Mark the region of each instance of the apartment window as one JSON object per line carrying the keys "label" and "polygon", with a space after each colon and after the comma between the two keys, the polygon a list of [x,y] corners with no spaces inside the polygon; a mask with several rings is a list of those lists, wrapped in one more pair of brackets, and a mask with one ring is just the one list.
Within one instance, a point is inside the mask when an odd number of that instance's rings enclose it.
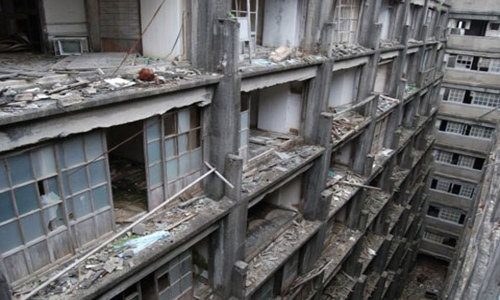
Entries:
{"label": "apartment window", "polygon": [[471,93],[472,99],[472,104],[481,106],[492,107],[500,107],[500,94],[486,93],[472,91]]}
{"label": "apartment window", "polygon": [[[147,158],[147,162],[149,173],[149,187],[161,186],[164,181],[170,182],[187,175],[200,170],[202,163],[201,136],[201,130],[200,109],[195,106],[189,108],[167,113],[160,118],[152,118],[146,121]],[[165,178],[161,177],[164,173]],[[162,155],[162,148],[164,152]]]}
{"label": "apartment window", "polygon": [[470,136],[487,139],[491,139],[494,129],[492,128],[481,126],[471,126],[470,135]]}
{"label": "apartment window", "polygon": [[464,99],[466,90],[454,89],[449,89],[449,92],[448,97],[446,100],[446,101],[462,103]]}
{"label": "apartment window", "polygon": [[461,196],[469,198],[472,198],[474,194],[475,188],[474,186],[465,184],[463,185],[462,185],[458,194]]}
{"label": "apartment window", "polygon": [[500,26],[500,23],[490,23],[490,29],[493,30],[499,30]]}
{"label": "apartment window", "polygon": [[464,167],[469,168],[473,168],[474,164],[475,158],[470,156],[459,155],[458,161],[458,165]]}
{"label": "apartment window", "polygon": [[500,73],[500,59],[490,59],[489,67],[488,72],[496,73]]}
{"label": "apartment window", "polygon": [[452,185],[451,181],[443,180],[438,180],[436,185],[435,189],[438,190],[446,192],[449,192],[450,190],[451,185]]}
{"label": "apartment window", "polygon": [[456,122],[448,121],[447,124],[446,128],[446,132],[458,134],[463,134],[465,128],[465,124]]}
{"label": "apartment window", "polygon": [[453,165],[457,165],[463,167],[471,169],[476,169],[481,170],[484,163],[484,159],[476,157],[455,153],[450,152],[442,150],[436,149],[434,153],[435,160],[439,162]]}
{"label": "apartment window", "polygon": [[473,58],[472,56],[458,55],[457,54],[456,61],[456,68],[463,69],[471,69]]}
{"label": "apartment window", "polygon": [[426,231],[424,233],[424,239],[427,239],[425,240],[436,242],[441,244],[443,241],[443,237],[440,235],[436,234]]}
{"label": "apartment window", "polygon": [[436,160],[437,161],[450,164],[452,163],[452,159],[453,153],[445,151],[439,150],[434,150],[434,156]]}
{"label": "apartment window", "polygon": [[161,267],[155,272],[155,276],[158,287],[159,299],[180,299],[177,298],[191,290],[193,278],[192,269],[192,260],[190,251],[187,251]]}
{"label": "apartment window", "polygon": [[459,223],[462,215],[461,213],[454,210],[447,209],[445,208],[441,208],[439,214],[439,218],[456,223]]}
{"label": "apartment window", "polygon": [[356,38],[360,8],[359,1],[357,0],[339,0],[335,9],[335,16],[334,20],[337,24],[337,43],[356,43]]}

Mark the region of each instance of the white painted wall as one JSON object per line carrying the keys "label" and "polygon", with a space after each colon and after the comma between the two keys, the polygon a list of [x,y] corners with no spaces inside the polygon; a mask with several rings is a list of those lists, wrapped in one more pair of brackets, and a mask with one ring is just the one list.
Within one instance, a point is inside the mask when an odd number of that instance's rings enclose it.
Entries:
{"label": "white painted wall", "polygon": [[[182,0],[166,0],[155,19],[151,24],[148,30],[142,38],[143,54],[146,56],[162,58],[166,58],[171,51],[177,37],[182,26],[184,9]],[[151,19],[154,13],[163,0],[140,0],[141,27],[142,25],[142,32]],[[168,58],[172,59],[177,56],[183,54],[183,32],[181,32],[177,43],[172,53]]]}
{"label": "white painted wall", "polygon": [[382,24],[381,35],[381,39],[384,40],[390,39],[389,38],[390,16],[389,4],[387,0],[383,0],[380,10],[379,18],[378,22]]}
{"label": "white painted wall", "polygon": [[266,0],[264,7],[263,36],[263,46],[274,47],[284,46],[293,47],[297,47],[299,44],[300,10],[299,8],[300,0]]}
{"label": "white painted wall", "polygon": [[43,11],[44,9],[46,27],[49,38],[56,36],[87,36],[87,24],[84,0],[66,0],[62,1],[58,0],[43,0]]}
{"label": "white painted wall", "polygon": [[257,126],[259,129],[284,133],[289,133],[291,127],[300,130],[300,122],[302,102],[302,98],[300,94],[291,93],[290,84],[285,84],[276,86],[264,89],[260,92],[258,115],[258,122]]}
{"label": "white painted wall", "polygon": [[359,82],[359,77],[360,67],[356,68],[352,68],[333,72],[332,81],[329,96],[329,107],[335,107],[353,102],[355,100],[356,96],[357,87]]}

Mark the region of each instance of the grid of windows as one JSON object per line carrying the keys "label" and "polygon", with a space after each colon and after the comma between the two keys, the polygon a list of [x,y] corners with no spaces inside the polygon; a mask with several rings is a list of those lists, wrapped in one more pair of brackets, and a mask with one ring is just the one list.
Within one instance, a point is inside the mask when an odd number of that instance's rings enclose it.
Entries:
{"label": "grid of windows", "polygon": [[471,136],[477,137],[480,138],[491,139],[494,129],[492,128],[481,126],[471,126],[470,135]]}
{"label": "grid of windows", "polygon": [[460,166],[468,168],[473,168],[475,160],[475,158],[470,156],[460,155],[459,155],[458,159],[458,163],[456,163]]}
{"label": "grid of windows", "polygon": [[337,43],[355,43],[358,24],[359,14],[360,9],[359,0],[339,0],[335,9],[335,20],[334,20],[337,24]]}
{"label": "grid of windows", "polygon": [[491,107],[500,107],[500,94],[486,93],[472,91],[471,93],[472,99],[472,104],[477,105]]}
{"label": "grid of windows", "polygon": [[500,73],[500,59],[491,59],[490,62],[488,72],[496,73]]}
{"label": "grid of windows", "polygon": [[472,56],[461,55],[457,55],[456,60],[456,68],[465,69],[471,69],[473,58]]}
{"label": "grid of windows", "polygon": [[443,236],[433,233],[426,231],[424,233],[424,239],[431,241],[436,242],[441,244],[443,241]]}
{"label": "grid of windows", "polygon": [[466,155],[451,152],[437,149],[434,152],[434,157],[436,161],[447,164],[456,165],[467,168],[471,169],[475,169],[479,170],[482,169],[484,163],[484,159]]}
{"label": "grid of windows", "polygon": [[446,179],[440,178],[434,178],[431,182],[431,189],[441,191],[447,193],[458,195],[469,199],[473,198],[475,191],[475,187],[473,184],[463,183],[456,183]]}
{"label": "grid of windows", "polygon": [[441,162],[451,164],[452,162],[453,153],[446,151],[438,150],[434,150],[434,154],[435,160]]}
{"label": "grid of windows", "polygon": [[[146,121],[147,158],[149,173],[149,186],[152,188],[162,185],[164,181],[170,182],[189,174],[200,170],[202,163],[201,136],[201,129],[200,112],[198,107],[194,106],[190,108],[168,113],[160,117],[152,118]],[[164,173],[165,178],[161,177]]]}
{"label": "grid of windows", "polygon": [[451,121],[448,121],[447,124],[446,128],[446,132],[458,134],[464,134],[465,124]]}
{"label": "grid of windows", "polygon": [[447,97],[446,101],[462,103],[464,99],[466,90],[456,89],[449,89],[448,99]]}
{"label": "grid of windows", "polygon": [[461,218],[461,213],[454,210],[447,209],[445,208],[441,208],[439,214],[439,218],[456,223],[459,223]]}

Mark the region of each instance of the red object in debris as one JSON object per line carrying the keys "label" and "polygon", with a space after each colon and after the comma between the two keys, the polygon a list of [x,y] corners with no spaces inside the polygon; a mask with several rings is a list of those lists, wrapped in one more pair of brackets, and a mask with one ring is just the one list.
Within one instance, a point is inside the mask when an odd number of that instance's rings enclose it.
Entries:
{"label": "red object in debris", "polygon": [[155,78],[154,72],[152,69],[148,68],[142,68],[139,72],[139,79],[142,81],[153,81]]}

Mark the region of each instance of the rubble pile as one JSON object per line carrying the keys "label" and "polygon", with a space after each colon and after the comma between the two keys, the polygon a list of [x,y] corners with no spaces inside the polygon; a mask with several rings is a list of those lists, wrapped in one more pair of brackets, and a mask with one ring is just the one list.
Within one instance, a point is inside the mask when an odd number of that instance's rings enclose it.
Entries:
{"label": "rubble pile", "polygon": [[375,156],[373,164],[373,168],[381,167],[384,163],[394,152],[394,151],[395,150],[382,147],[382,148],[375,153]]}
{"label": "rubble pile", "polygon": [[339,43],[341,44],[337,44],[333,45],[332,52],[332,56],[335,57],[352,56],[362,54],[371,51],[371,49],[355,44],[351,44]]}
{"label": "rubble pile", "polygon": [[[119,73],[115,75],[118,62],[116,55],[108,59],[114,58],[113,63],[99,67],[96,61],[100,62],[99,57],[109,55],[105,53],[89,53],[77,57],[71,56],[57,60],[53,59],[42,59],[36,56],[42,62],[35,63],[19,61],[18,65],[14,65],[13,57],[0,56],[0,63],[6,63],[7,67],[0,67],[0,115],[16,113],[26,110],[33,110],[54,105],[61,109],[71,105],[85,101],[97,95],[132,87],[133,86],[137,88],[158,85],[176,85],[179,80],[192,79],[203,74],[196,69],[188,67],[176,67],[169,62],[157,61],[149,65],[149,59],[138,57],[121,68]],[[90,66],[84,66],[87,60]],[[124,54],[118,53],[120,58]]]}
{"label": "rubble pile", "polygon": [[367,210],[369,215],[369,221],[373,220],[388,201],[390,197],[390,195],[381,191],[369,190],[367,192],[367,196],[364,201],[363,208]]}
{"label": "rubble pile", "polygon": [[404,289],[402,299],[415,300],[426,298],[426,293],[435,295],[439,295],[445,280],[447,267],[444,263],[434,258],[430,257],[418,256],[416,265],[410,273]]}
{"label": "rubble pile", "polygon": [[336,167],[328,171],[327,184],[326,188],[333,192],[332,199],[329,210],[331,214],[336,211],[341,207],[350,199],[357,189],[357,185],[363,185],[366,179],[358,175],[345,169],[340,168]]}
{"label": "rubble pile", "polygon": [[400,101],[397,99],[392,98],[381,95],[380,94],[377,105],[377,115],[379,115],[387,111],[388,111],[399,104]]}
{"label": "rubble pile", "polygon": [[409,173],[411,171],[408,169],[404,169],[397,165],[396,164],[393,168],[393,174],[391,175],[391,179],[394,180],[395,186],[398,187],[404,180]]}
{"label": "rubble pile", "polygon": [[[189,226],[188,221],[197,215],[206,214],[211,215],[218,211],[217,202],[203,196],[198,196],[189,200],[176,202],[150,219],[137,225],[133,229],[81,263],[76,267],[66,273],[39,292],[38,296],[45,297],[57,296],[63,299],[70,298],[71,293],[80,289],[86,289],[96,282],[109,274],[119,271],[124,272],[140,262],[134,259],[140,251],[150,251],[174,238],[178,232],[186,230]],[[26,283],[15,291],[16,295],[25,294],[41,283],[58,273],[62,269],[68,264],[61,264],[58,268],[38,277],[36,281]]]}
{"label": "rubble pile", "polygon": [[322,299],[334,299],[332,300],[348,299],[351,292],[353,288],[356,283],[356,279],[353,278],[343,271],[336,275],[332,281],[324,290]]}
{"label": "rubble pile", "polygon": [[309,160],[317,154],[321,152],[323,148],[318,146],[308,145],[295,145],[286,150],[280,151],[274,149],[272,155],[269,155],[260,161],[254,163],[245,170],[243,174],[242,187],[242,192],[244,197],[249,195],[271,183],[288,172],[300,166],[305,162]]}
{"label": "rubble pile", "polygon": [[362,246],[362,250],[359,258],[363,260],[363,269],[367,269],[366,268],[371,261],[375,256],[380,248],[384,240],[385,239],[381,236],[373,233],[368,233],[363,241]]}
{"label": "rubble pile", "polygon": [[288,257],[295,251],[297,247],[313,233],[319,226],[319,222],[301,220],[299,221],[294,221],[290,227],[282,234],[249,262],[246,284],[247,289],[251,289],[259,284]]}
{"label": "rubble pile", "polygon": [[400,45],[400,42],[396,40],[380,40],[379,44],[380,48],[392,48]]}
{"label": "rubble pile", "polygon": [[345,138],[352,133],[357,131],[367,122],[367,118],[363,116],[357,112],[353,111],[346,112],[342,117],[335,119],[332,124],[331,137],[333,144],[337,143]]}

